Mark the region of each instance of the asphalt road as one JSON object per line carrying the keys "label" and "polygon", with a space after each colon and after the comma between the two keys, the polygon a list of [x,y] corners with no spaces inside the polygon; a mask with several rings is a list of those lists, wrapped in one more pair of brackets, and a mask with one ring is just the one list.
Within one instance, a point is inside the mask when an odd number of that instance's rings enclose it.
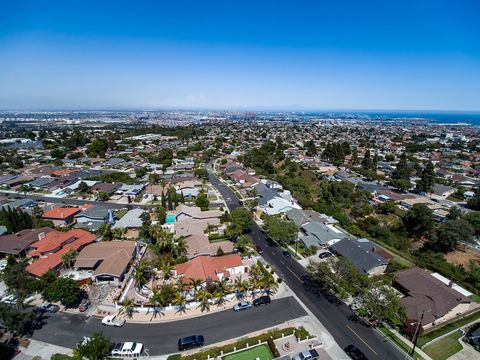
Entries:
{"label": "asphalt road", "polygon": [[[320,293],[317,287],[305,284],[303,280],[308,274],[305,268],[292,258],[287,258],[281,254],[282,249],[274,246],[270,246],[265,235],[256,223],[254,223],[251,234],[255,244],[261,246],[264,250],[262,257],[272,266],[299,298],[326,328],[342,348],[352,344],[359,348],[370,359],[387,360],[404,359],[408,357],[376,331],[357,319],[350,308],[343,303],[330,300]],[[209,165],[209,181],[217,188],[224,198],[229,209],[233,210],[241,205],[235,193],[224,184],[214,175]]]}
{"label": "asphalt road", "polygon": [[50,314],[42,328],[35,331],[31,338],[65,347],[72,348],[85,336],[89,336],[97,331],[101,331],[115,342],[133,341],[142,343],[150,355],[167,354],[177,352],[177,342],[180,337],[204,334],[206,345],[240,337],[252,332],[279,325],[290,320],[307,315],[305,311],[293,297],[288,297],[272,301],[270,305],[263,306],[239,312],[228,310],[188,319],[164,323],[136,324],[128,323],[121,328],[102,325],[100,320],[96,318],[88,318],[82,314],[75,315],[64,313]]}

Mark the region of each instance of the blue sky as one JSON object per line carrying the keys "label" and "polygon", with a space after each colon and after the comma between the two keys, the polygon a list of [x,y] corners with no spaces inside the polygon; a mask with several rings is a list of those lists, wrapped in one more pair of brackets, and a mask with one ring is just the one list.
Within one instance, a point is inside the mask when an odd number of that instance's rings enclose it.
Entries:
{"label": "blue sky", "polygon": [[0,109],[157,109],[180,108],[329,110],[340,109],[480,110],[480,1],[428,1],[377,1],[373,0],[341,1],[102,1],[31,1],[1,0],[0,5]]}

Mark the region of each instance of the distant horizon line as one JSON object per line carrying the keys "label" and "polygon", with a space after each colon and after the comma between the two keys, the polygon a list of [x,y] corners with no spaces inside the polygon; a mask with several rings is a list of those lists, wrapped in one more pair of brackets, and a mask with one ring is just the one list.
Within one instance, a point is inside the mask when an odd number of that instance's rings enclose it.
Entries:
{"label": "distant horizon line", "polygon": [[53,108],[21,109],[0,109],[0,112],[6,113],[9,112],[168,112],[172,111],[189,112],[195,111],[200,112],[226,112],[230,111],[239,112],[269,112],[312,113],[339,113],[343,112],[364,113],[400,113],[413,114],[417,113],[422,114],[446,114],[450,113],[455,114],[480,114],[480,109],[476,110],[451,110],[429,109],[413,110],[415,109],[332,109],[286,108],[254,107],[250,108],[228,107],[230,108],[206,107],[175,107],[153,108],[95,108]]}

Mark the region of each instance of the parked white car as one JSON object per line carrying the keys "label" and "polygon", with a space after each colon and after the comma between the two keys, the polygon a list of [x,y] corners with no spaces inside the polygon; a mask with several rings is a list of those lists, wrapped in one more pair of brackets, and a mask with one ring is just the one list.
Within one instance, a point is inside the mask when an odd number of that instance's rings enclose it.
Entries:
{"label": "parked white car", "polygon": [[105,325],[118,327],[122,327],[125,323],[127,321],[123,318],[120,318],[115,315],[107,315],[109,316],[105,316],[102,320],[102,324]]}
{"label": "parked white car", "polygon": [[118,343],[114,344],[113,350],[111,352],[111,356],[120,357],[131,357],[140,356],[142,352],[143,348],[143,344],[142,343],[130,342],[127,342],[123,343]]}

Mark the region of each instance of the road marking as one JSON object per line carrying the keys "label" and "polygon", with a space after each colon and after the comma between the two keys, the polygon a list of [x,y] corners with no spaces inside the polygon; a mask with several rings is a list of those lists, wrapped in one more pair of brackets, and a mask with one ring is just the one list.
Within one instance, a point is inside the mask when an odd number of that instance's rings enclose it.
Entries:
{"label": "road marking", "polygon": [[378,355],[378,353],[369,346],[368,343],[363,340],[349,325],[347,325],[348,329],[362,341],[377,357]]}
{"label": "road marking", "polygon": [[272,251],[272,255],[275,255],[275,253],[276,252]]}
{"label": "road marking", "polygon": [[281,260],[279,261],[283,264],[286,264]]}
{"label": "road marking", "polygon": [[289,268],[291,267],[286,266],[286,268],[299,280],[302,284],[303,282],[303,280],[296,274]]}

